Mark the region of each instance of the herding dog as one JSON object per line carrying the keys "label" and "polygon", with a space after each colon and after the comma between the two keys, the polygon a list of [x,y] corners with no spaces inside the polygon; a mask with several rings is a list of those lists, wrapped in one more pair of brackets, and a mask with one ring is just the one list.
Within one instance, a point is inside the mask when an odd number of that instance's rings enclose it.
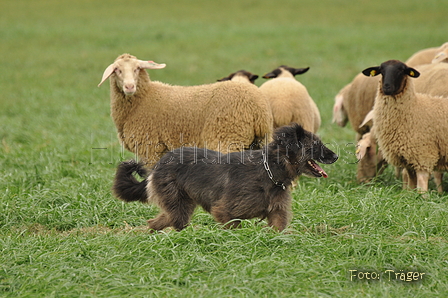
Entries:
{"label": "herding dog", "polygon": [[[134,161],[122,162],[118,167],[113,187],[114,195],[127,202],[138,201],[145,203],[154,203],[162,209],[157,217],[148,221],[150,229],[157,231],[170,226],[179,231],[186,227],[197,205],[201,205],[205,210],[214,216],[215,220],[229,227],[237,227],[242,219],[267,218],[269,226],[279,231],[285,230],[291,218],[291,201],[290,186],[292,181],[303,173],[313,177],[327,177],[326,173],[315,161],[326,164],[334,163],[339,157],[325,146],[317,136],[296,124],[278,128],[274,133],[274,140],[260,150],[235,152],[224,155],[212,150],[187,147],[176,149],[164,155],[147,176],[147,172],[142,165]],[[136,173],[147,178],[139,183],[132,173]]]}

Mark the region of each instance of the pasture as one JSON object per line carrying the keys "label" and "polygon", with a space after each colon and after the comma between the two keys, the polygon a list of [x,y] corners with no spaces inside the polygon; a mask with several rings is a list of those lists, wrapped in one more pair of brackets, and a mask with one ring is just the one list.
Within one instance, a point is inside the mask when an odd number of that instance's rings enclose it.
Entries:
{"label": "pasture", "polygon": [[[448,2],[439,0],[355,1],[332,0],[228,1],[128,1],[5,0],[0,3],[0,216],[0,297],[443,297],[448,295],[448,196],[430,192],[427,198],[402,188],[391,167],[369,185],[356,184],[355,134],[349,126],[343,128],[331,123],[333,100],[338,91],[363,69],[390,59],[405,60],[419,49],[438,46],[448,40]],[[180,232],[168,231],[149,235],[145,221],[159,212],[154,206],[122,203],[113,197],[110,189],[117,164],[134,156],[120,147],[110,112],[108,83],[97,89],[103,70],[119,55],[128,52],[142,59],[168,64],[165,69],[149,71],[151,79],[178,85],[189,85],[210,83],[239,69],[245,69],[261,76],[282,64],[311,68],[306,74],[297,77],[306,87],[320,109],[323,124],[317,134],[341,157],[335,164],[322,166],[330,177],[326,179],[301,178],[293,194],[293,220],[284,233],[276,233],[257,220],[244,221],[242,229],[226,230],[214,222],[211,215],[197,209],[189,227]],[[259,86],[265,79],[255,81]]]}

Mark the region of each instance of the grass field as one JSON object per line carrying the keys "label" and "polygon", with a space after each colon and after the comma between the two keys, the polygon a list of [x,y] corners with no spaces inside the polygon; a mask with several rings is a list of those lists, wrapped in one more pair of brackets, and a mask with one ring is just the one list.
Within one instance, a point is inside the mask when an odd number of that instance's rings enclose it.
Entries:
{"label": "grass field", "polygon": [[[390,59],[405,60],[417,50],[440,45],[447,41],[448,24],[447,20],[448,2],[439,0],[355,1],[332,0],[278,1],[160,1],[117,1],[5,0],[0,2],[0,248],[0,297],[448,297],[448,196],[430,192],[428,199],[402,189],[391,168],[370,185],[358,185],[355,180],[354,133],[350,127],[341,128],[330,122],[334,95],[361,70]],[[224,230],[206,213],[198,209],[189,227],[182,231],[150,234],[145,229],[146,221],[159,211],[154,207],[137,204],[124,204],[113,197],[110,190],[116,164],[134,155],[121,151],[110,115],[108,86],[97,87],[103,71],[118,55],[125,52],[167,65],[166,69],[149,71],[152,79],[180,85],[209,83],[242,68],[261,75],[282,64],[298,67],[310,66],[310,71],[300,77],[319,107],[323,121],[318,135],[341,155],[337,164],[324,166],[329,179],[302,178],[294,193],[293,220],[285,233],[275,233],[256,220],[244,221],[242,229]],[[419,281],[401,281],[408,272],[418,272]]]}

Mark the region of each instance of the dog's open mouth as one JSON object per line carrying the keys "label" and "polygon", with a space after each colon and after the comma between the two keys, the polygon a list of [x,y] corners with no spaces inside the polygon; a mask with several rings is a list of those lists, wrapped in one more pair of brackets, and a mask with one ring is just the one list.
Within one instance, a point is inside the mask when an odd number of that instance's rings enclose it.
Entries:
{"label": "dog's open mouth", "polygon": [[316,177],[322,177],[327,178],[328,176],[327,174],[314,160],[310,159],[307,163],[308,166],[306,167],[308,168],[310,173],[311,173]]}

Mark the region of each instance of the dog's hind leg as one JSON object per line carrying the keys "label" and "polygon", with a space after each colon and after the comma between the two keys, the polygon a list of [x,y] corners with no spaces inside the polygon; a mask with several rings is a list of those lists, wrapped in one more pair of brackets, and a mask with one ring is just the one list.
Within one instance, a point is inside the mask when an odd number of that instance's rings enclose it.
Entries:
{"label": "dog's hind leg", "polygon": [[171,221],[169,217],[166,213],[162,212],[155,218],[147,221],[150,229],[153,230],[157,231],[162,230],[167,227],[171,226]]}
{"label": "dog's hind leg", "polygon": [[182,202],[182,204],[176,208],[171,209],[170,211],[171,223],[174,228],[178,231],[179,231],[185,228],[188,224],[194,211],[196,206],[191,200],[186,200],[189,202]]}
{"label": "dog's hind leg", "polygon": [[162,215],[157,218],[155,220],[157,224],[160,217],[160,223],[167,226],[171,226],[178,231],[182,230],[187,226],[196,207],[196,203],[192,199],[185,195],[182,195],[180,192],[176,191],[171,193],[171,196],[167,199],[159,201],[159,204],[164,213],[163,217]]}
{"label": "dog's hind leg", "polygon": [[173,209],[167,210],[162,211],[156,218],[148,220],[148,224],[150,229],[157,231],[162,230],[165,228],[170,226],[179,231],[185,228],[188,224],[193,213],[195,208],[195,204],[183,204],[181,207],[177,206]]}

